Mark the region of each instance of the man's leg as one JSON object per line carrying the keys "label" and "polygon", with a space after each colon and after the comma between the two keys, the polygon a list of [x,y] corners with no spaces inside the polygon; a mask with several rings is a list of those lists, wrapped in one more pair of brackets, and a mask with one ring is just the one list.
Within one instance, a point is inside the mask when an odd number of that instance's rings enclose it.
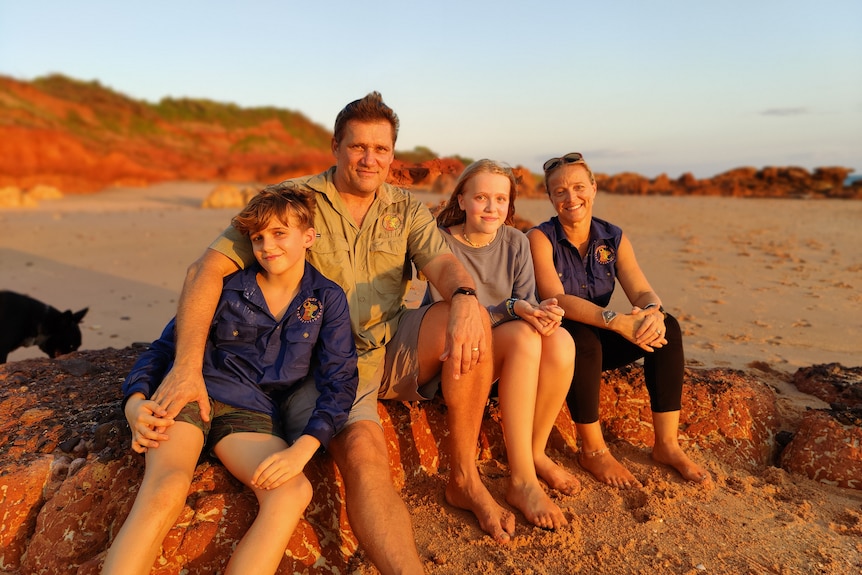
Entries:
{"label": "man's leg", "polygon": [[[490,352],[473,370],[456,380],[452,376],[450,370],[442,370],[442,391],[447,407],[451,469],[446,491],[446,499],[451,505],[474,512],[482,529],[499,541],[508,541],[514,533],[515,518],[513,514],[498,504],[482,482],[477,469],[476,454],[478,437],[493,376],[493,360]],[[440,372],[441,363],[439,358],[444,348],[449,311],[448,305],[439,303],[432,306],[423,317],[419,332],[418,353],[420,384]],[[491,341],[490,320],[485,316],[486,341]]]}
{"label": "man's leg", "polygon": [[340,470],[345,486],[347,511],[352,530],[371,561],[383,575],[394,574],[414,574],[425,573],[416,548],[410,515],[400,496],[394,488],[390,472],[388,455],[382,428],[374,421],[355,421],[331,439],[328,449]]}

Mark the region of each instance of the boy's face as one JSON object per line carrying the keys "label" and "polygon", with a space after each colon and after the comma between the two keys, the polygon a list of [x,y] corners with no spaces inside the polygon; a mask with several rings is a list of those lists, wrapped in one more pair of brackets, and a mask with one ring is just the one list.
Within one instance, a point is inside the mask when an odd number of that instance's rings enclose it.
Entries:
{"label": "boy's face", "polygon": [[256,259],[269,275],[278,275],[299,269],[303,269],[306,251],[312,244],[315,238],[315,229],[309,228],[304,230],[281,221],[277,218],[272,218],[264,228],[250,234],[254,254]]}

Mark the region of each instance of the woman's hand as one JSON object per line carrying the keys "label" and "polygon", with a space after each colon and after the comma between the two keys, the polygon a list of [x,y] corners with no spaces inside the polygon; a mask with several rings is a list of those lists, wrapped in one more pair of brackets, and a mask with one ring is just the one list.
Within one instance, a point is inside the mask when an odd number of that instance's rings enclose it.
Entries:
{"label": "woman's hand", "polygon": [[634,306],[632,310],[631,315],[639,319],[635,333],[633,342],[645,349],[648,347],[652,349],[656,348],[660,348],[667,344],[666,335],[666,328],[664,322],[664,315],[657,306],[647,310]]}
{"label": "woman's hand", "polygon": [[543,301],[536,307],[532,306],[529,302],[522,300],[516,301],[513,308],[516,314],[524,320],[531,324],[541,335],[546,336],[551,335],[560,325],[565,313],[563,309],[559,306],[557,298],[550,298]]}

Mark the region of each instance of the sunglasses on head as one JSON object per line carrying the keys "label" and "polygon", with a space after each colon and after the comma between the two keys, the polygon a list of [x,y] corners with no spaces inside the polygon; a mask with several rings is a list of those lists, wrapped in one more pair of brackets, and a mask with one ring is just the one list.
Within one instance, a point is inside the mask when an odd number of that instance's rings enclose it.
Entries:
{"label": "sunglasses on head", "polygon": [[582,153],[572,152],[574,153],[569,153],[561,157],[552,158],[546,161],[543,165],[543,169],[545,173],[549,172],[564,164],[570,164],[584,161]]}

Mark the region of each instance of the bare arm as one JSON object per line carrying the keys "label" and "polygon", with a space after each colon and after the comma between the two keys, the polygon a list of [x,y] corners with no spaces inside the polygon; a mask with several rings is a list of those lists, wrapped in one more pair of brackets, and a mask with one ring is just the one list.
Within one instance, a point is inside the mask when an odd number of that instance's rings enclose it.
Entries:
{"label": "bare arm", "polygon": [[[469,273],[453,254],[445,254],[434,257],[421,271],[442,296],[450,303],[450,312],[445,347],[440,359],[444,361],[450,359],[456,380],[462,373],[468,373],[488,350],[488,344],[482,315],[487,313],[474,296],[462,295],[452,296],[458,287],[475,287],[475,282]],[[478,353],[471,352],[478,347]]]}
{"label": "bare arm", "polygon": [[[528,232],[536,277],[537,287],[540,299],[556,298],[560,307],[564,310],[566,319],[614,331],[648,351],[653,349],[638,341],[637,332],[644,320],[644,312],[640,311],[627,315],[619,314],[607,326],[602,315],[603,308],[583,298],[565,293],[553,262],[553,249],[549,240],[541,231],[533,229]],[[621,245],[619,256],[621,261],[623,249]]]}
{"label": "bare arm", "polygon": [[210,416],[206,390],[202,375],[203,355],[210,326],[221,294],[224,277],[238,269],[234,262],[219,252],[209,249],[189,267],[178,306],[176,337],[176,356],[174,364],[152,397],[166,412],[166,418],[174,418],[187,403],[197,401],[203,421],[209,421]]}

